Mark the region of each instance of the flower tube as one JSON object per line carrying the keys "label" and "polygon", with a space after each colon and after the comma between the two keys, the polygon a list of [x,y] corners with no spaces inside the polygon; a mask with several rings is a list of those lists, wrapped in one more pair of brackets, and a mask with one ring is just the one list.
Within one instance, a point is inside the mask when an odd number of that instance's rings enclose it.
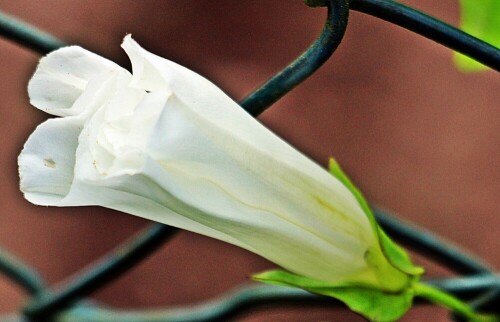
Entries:
{"label": "flower tube", "polygon": [[61,117],[48,120],[37,127],[26,143],[19,157],[20,185],[26,199],[35,204],[49,206],[74,206],[97,205],[117,210],[212,237],[239,246],[268,259],[292,273],[333,286],[362,286],[395,293],[406,288],[413,275],[422,273],[414,270],[404,253],[401,266],[387,254],[387,237],[381,232],[355,190],[338,176],[333,176],[261,125],[211,82],[192,71],[143,49],[128,35],[122,45],[132,62],[133,74],[110,61],[76,46],[62,48],[42,58],[28,88],[31,104],[44,111]]}

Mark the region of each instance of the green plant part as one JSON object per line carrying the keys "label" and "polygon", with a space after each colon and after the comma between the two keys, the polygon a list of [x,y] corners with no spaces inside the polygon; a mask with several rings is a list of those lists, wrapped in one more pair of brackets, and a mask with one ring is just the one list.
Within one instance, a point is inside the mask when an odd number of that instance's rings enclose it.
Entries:
{"label": "green plant part", "polygon": [[364,257],[368,269],[358,276],[353,276],[352,280],[339,283],[326,282],[282,270],[269,271],[251,276],[254,280],[265,283],[284,286],[298,287],[313,293],[332,297],[343,302],[353,311],[372,321],[394,321],[400,318],[411,308],[414,297],[421,297],[428,301],[450,309],[469,321],[477,321],[494,322],[499,321],[499,316],[485,315],[476,313],[470,306],[458,299],[433,287],[420,282],[420,278],[424,272],[423,268],[414,265],[405,250],[392,241],[378,225],[368,204],[361,193],[346,175],[335,160],[331,159],[329,165],[330,171],[354,196],[368,218],[372,227],[378,238],[378,247],[374,247],[367,250]]}
{"label": "green plant part", "polygon": [[[461,7],[461,17],[460,28],[464,31],[472,35],[497,47],[500,47],[500,1],[496,0],[459,0]],[[460,70],[468,72],[480,71],[488,68],[487,67],[466,56],[456,52],[454,58],[457,66]]]}
{"label": "green plant part", "polygon": [[354,196],[367,217],[374,232],[378,237],[378,244],[366,251],[364,258],[368,268],[362,275],[354,277],[351,281],[340,283],[330,283],[280,270],[265,272],[252,277],[256,280],[265,283],[298,287],[314,293],[332,297],[344,302],[352,311],[356,312],[373,321],[394,321],[401,317],[412,305],[414,294],[413,285],[418,282],[424,270],[414,265],[405,251],[391,240],[378,225],[368,204],[361,193],[342,170],[335,160],[331,159],[329,165],[331,174],[339,180]]}

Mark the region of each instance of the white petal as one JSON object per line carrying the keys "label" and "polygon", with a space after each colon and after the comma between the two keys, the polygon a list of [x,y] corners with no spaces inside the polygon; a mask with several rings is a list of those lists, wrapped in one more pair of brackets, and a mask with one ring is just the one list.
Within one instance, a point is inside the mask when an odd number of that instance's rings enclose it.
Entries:
{"label": "white petal", "polygon": [[[151,166],[144,169],[144,173],[155,179],[156,183],[162,187],[162,191],[169,191],[174,199],[170,200],[164,197],[158,201],[180,214],[216,231],[216,235],[194,230],[192,226],[186,226],[181,228],[201,233],[245,248],[295,272],[329,281],[338,281],[366,269],[366,264],[363,260],[363,255],[368,246],[354,238],[349,238],[330,227],[324,227],[319,231],[313,231],[321,223],[317,218],[302,215],[302,218],[293,217],[302,209],[296,209],[295,212],[283,213],[280,204],[283,200],[271,199],[277,196],[276,191],[260,185],[249,188],[260,191],[260,198],[267,193],[272,193],[268,198],[261,199],[261,203],[249,204],[248,195],[240,195],[241,188],[234,191],[227,190],[229,186],[221,186],[216,177],[212,177],[213,171],[204,172],[207,168],[188,167],[188,169],[178,169],[162,166],[158,169]],[[152,219],[170,225],[170,219],[159,212]],[[241,184],[254,183],[249,180],[244,180]],[[331,236],[322,235],[325,231],[329,231]],[[288,210],[298,203],[291,203]],[[250,179],[242,176],[235,179]],[[227,167],[227,171],[234,170]],[[182,207],[178,204],[190,206]],[[330,272],[337,272],[333,276]],[[225,236],[231,236],[230,240]]]}
{"label": "white petal", "polygon": [[[195,205],[188,204],[175,196],[175,189],[183,190],[185,186],[178,186],[181,181],[193,187],[204,183],[196,179],[187,177],[183,174],[178,177],[174,175],[165,178],[165,170],[152,160],[148,160],[141,173],[102,178],[97,181],[76,180],[69,194],[60,204],[65,206],[84,205],[98,205],[135,215],[144,218],[195,232],[233,244],[260,255],[290,270],[330,282],[339,282],[356,279],[361,279],[366,268],[362,255],[337,248],[300,227],[279,217],[273,216],[264,210],[252,209],[243,204],[239,205],[231,200],[224,205],[217,196],[218,192],[202,187],[192,197],[201,199],[200,194],[206,193],[203,199],[210,201],[212,197],[216,198],[219,207],[217,213],[207,213],[202,211]],[[166,190],[164,179],[173,186],[174,190]]]}
{"label": "white petal", "polygon": [[[340,182],[329,175],[322,168],[300,153],[273,133],[261,125],[215,85],[206,79],[192,71],[175,63],[150,53],[139,46],[131,37],[126,36],[122,45],[132,61],[133,71],[133,77],[138,84],[147,84],[150,79],[157,84],[162,84],[176,96],[192,114],[196,116],[212,129],[216,129],[222,133],[222,137],[232,137],[241,144],[245,144],[254,151],[258,151],[262,155],[269,159],[276,160],[275,164],[288,167],[286,170],[293,169],[306,175],[312,182],[333,188],[338,194],[338,200],[348,200],[355,204],[357,203],[352,195]],[[158,81],[159,74],[164,82]],[[330,198],[337,198],[335,195]]]}
{"label": "white petal", "polygon": [[148,91],[165,89],[167,85],[166,81],[163,76],[158,71],[155,65],[143,56],[146,55],[154,55],[141,48],[132,38],[130,34],[125,37],[121,47],[124,49],[132,63],[133,73],[133,85],[140,87]]}
{"label": "white petal", "polygon": [[[257,122],[216,86],[201,76],[179,65],[148,52],[140,47],[131,37],[127,36],[122,45],[131,59],[134,72],[133,77],[137,79],[139,83],[150,78],[159,84],[158,73],[163,78],[165,86],[183,103],[184,114],[189,115],[183,124],[196,123],[195,127],[203,132],[200,136],[210,136],[209,140],[216,141],[214,145],[220,148],[226,147],[226,153],[230,154],[230,158],[237,159],[243,165],[255,167],[252,171],[256,174],[262,173],[264,177],[279,177],[283,180],[292,173],[296,175],[296,182],[304,192],[314,195],[320,191],[323,200],[329,200],[339,211],[348,215],[349,220],[353,220],[365,226],[370,231],[368,220],[359,206],[355,207],[357,202],[350,192],[337,180],[330,175],[326,171],[296,150]],[[172,151],[172,139],[166,139],[166,135],[182,129],[182,125],[176,126],[176,121],[169,121],[167,116],[159,124],[168,122],[169,126],[164,126],[163,132],[156,135],[156,139],[165,141],[161,151]],[[200,155],[216,155],[208,149],[203,149],[207,144],[196,144],[187,149],[190,142],[199,142],[193,139],[185,139],[181,144],[185,151],[195,151]],[[226,171],[227,181],[237,181],[230,177],[229,171]],[[208,152],[198,152],[200,148]],[[211,168],[225,168],[215,166]],[[173,114],[172,119],[177,118]]]}
{"label": "white petal", "polygon": [[75,162],[75,154],[81,129],[80,121],[70,118],[63,119],[50,119],[38,126],[28,139],[18,159],[20,180],[20,186],[26,199],[35,204],[42,205],[57,205],[60,200],[64,198],[69,191],[73,180],[73,170]]}
{"label": "white petal", "polygon": [[[256,248],[259,254],[285,267],[287,263],[275,257],[291,256],[285,252],[280,252],[273,246],[281,240],[294,247],[299,247],[311,254],[322,253],[313,264],[312,259],[305,255],[308,271],[330,272],[319,269],[324,266],[316,262],[329,258],[328,265],[337,266],[336,271],[347,273],[364,268],[363,255],[368,248],[375,243],[374,236],[366,217],[355,201],[351,202],[339,198],[335,186],[321,186],[300,172],[289,168],[234,137],[222,129],[213,127],[201,116],[194,113],[173,95],[168,101],[152,134],[147,154],[153,158],[163,170],[150,175],[164,189],[181,201],[206,214],[203,218],[191,218],[234,237],[243,225],[246,232],[237,237],[249,247]],[[257,233],[249,233],[252,229],[269,233],[268,239]],[[323,170],[324,176],[330,178],[329,174]]]}
{"label": "white petal", "polygon": [[[106,119],[104,109],[97,112],[87,124],[80,137],[75,170],[75,184],[61,205],[101,205],[226,241],[247,249],[296,272],[334,282],[350,279],[367,268],[362,256],[371,244],[370,233],[363,224],[350,219],[320,204],[303,189],[310,183],[300,181],[300,187],[293,183],[297,179],[293,173],[286,173],[288,182],[279,177],[283,170],[267,169],[276,165],[256,154],[254,150],[219,129],[212,129],[205,119],[195,114],[173,95],[160,91],[154,91],[133,102],[136,106],[136,112],[128,123],[115,114],[112,120]],[[110,147],[102,148],[104,138]],[[249,164],[256,165],[256,169],[249,169]],[[109,98],[120,106],[124,104]],[[115,104],[106,104],[111,110]],[[116,92],[119,97],[129,96]],[[98,135],[103,130],[106,137]],[[129,117],[128,112],[121,117]]]}
{"label": "white petal", "polygon": [[122,70],[122,68],[110,61],[80,47],[76,46],[69,46],[52,52],[40,60],[38,67],[28,86],[28,91],[32,105],[46,112],[54,115],[63,116],[76,115],[82,111],[72,108],[74,103],[78,99],[89,83],[100,75],[105,74],[111,71]]}
{"label": "white petal", "polygon": [[[285,267],[297,266],[292,271],[301,273],[330,274],[319,261],[327,261],[337,276],[364,269],[363,255],[368,248],[377,244],[376,237],[366,216],[349,190],[330,174],[258,123],[212,83],[190,70],[148,52],[143,49],[128,36],[122,45],[131,59],[134,73],[135,85],[150,90],[161,88],[172,91],[173,96],[164,110],[151,139],[149,155],[160,164],[165,176],[156,175],[155,180],[180,200],[209,215],[207,225],[233,236],[240,230],[226,223],[231,222],[260,228],[270,234],[265,238],[257,234],[249,234],[250,227],[241,237],[249,247],[257,248],[257,253]],[[282,247],[287,248],[282,244],[289,244],[301,251],[290,254],[308,253],[322,256],[308,258],[303,264],[294,264],[288,253],[273,249],[269,237]],[[326,276],[316,276],[326,280]]]}

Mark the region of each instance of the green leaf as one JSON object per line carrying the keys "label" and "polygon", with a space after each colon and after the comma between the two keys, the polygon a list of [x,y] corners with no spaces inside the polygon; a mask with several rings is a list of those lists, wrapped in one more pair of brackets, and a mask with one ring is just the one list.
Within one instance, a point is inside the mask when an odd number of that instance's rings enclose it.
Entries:
{"label": "green leaf", "polygon": [[270,284],[285,286],[299,287],[313,293],[319,294],[335,298],[346,304],[351,310],[360,314],[372,321],[394,321],[400,318],[411,307],[414,295],[414,291],[410,288],[407,288],[398,293],[389,293],[363,286],[349,285],[334,285],[294,274],[281,270],[275,270],[264,272],[253,276],[254,280]]}
{"label": "green leaf", "polygon": [[[460,28],[464,31],[499,48],[500,46],[500,0],[460,0],[461,8],[461,19]],[[468,57],[458,53],[455,53],[455,61],[458,68],[464,71],[477,71],[488,68],[483,65]]]}
{"label": "green leaf", "polygon": [[344,184],[345,187],[349,189],[354,196],[365,213],[370,222],[372,227],[379,238],[379,242],[384,255],[391,264],[400,271],[410,275],[418,276],[424,274],[424,269],[414,265],[405,250],[392,241],[379,226],[371,209],[360,190],[355,186],[349,178],[343,171],[338,163],[335,159],[330,158],[329,167],[331,174]]}

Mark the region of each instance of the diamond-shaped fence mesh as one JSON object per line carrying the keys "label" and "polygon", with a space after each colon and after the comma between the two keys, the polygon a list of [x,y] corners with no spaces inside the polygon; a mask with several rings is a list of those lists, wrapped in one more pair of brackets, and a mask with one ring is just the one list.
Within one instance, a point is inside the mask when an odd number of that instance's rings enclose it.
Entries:
{"label": "diamond-shaped fence mesh", "polygon": [[[262,304],[285,305],[295,303],[331,306],[340,304],[334,300],[310,294],[302,290],[264,285],[243,287],[208,302],[182,308],[155,310],[120,310],[101,307],[85,300],[91,294],[125,273],[164,244],[176,233],[178,229],[160,224],[153,224],[152,226],[117,248],[97,262],[89,269],[83,270],[58,289],[50,289],[33,268],[28,267],[5,250],[0,250],[0,272],[24,289],[31,297],[19,313],[4,317],[0,317],[0,321],[39,320],[73,321],[222,321],[243,310],[251,310]],[[455,50],[470,56],[495,70],[500,71],[500,50],[442,22],[396,2],[384,0],[324,0],[320,1],[305,1],[310,5],[326,5],[328,12],[326,22],[322,32],[315,42],[297,59],[242,101],[240,105],[253,116],[258,115],[313,73],[331,56],[341,41],[347,26],[349,9],[375,16],[415,32]],[[379,223],[389,235],[407,247],[465,277],[430,280],[426,282],[451,293],[462,299],[470,299],[476,309],[496,311],[500,292],[500,280],[485,264],[458,249],[431,233],[411,224],[401,221],[397,217],[376,209],[375,213]],[[2,36],[41,54],[45,54],[66,45],[62,41],[16,19],[0,14],[0,32]]]}

